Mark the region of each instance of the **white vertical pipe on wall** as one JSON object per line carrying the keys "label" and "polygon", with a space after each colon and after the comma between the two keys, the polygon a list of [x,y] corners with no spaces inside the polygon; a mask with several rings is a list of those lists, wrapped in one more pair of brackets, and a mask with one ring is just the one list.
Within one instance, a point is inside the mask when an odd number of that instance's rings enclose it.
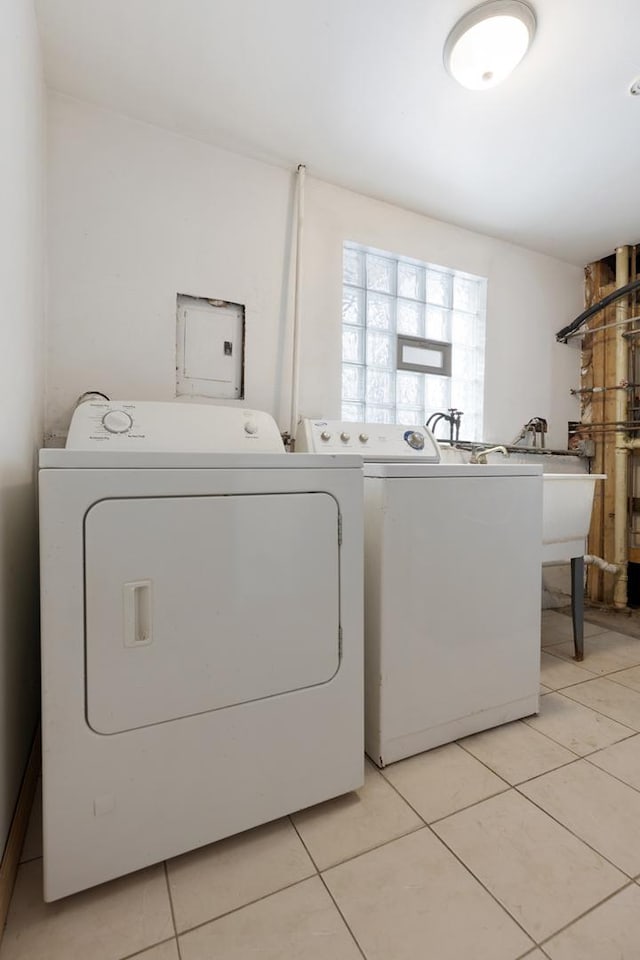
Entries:
{"label": "white vertical pipe on wall", "polygon": [[[620,324],[616,329],[616,394],[615,417],[617,425],[615,435],[614,542],[614,562],[618,567],[619,572],[614,585],[614,606],[619,608],[627,606],[628,572],[627,525],[628,509],[628,449],[625,423],[628,416],[628,391],[620,388],[628,381],[628,344],[622,323],[628,317],[628,302],[626,297],[618,301],[616,309],[616,321]],[[629,249],[626,245],[616,248],[616,287],[620,288],[629,282]]]}
{"label": "white vertical pipe on wall", "polygon": [[304,197],[306,166],[301,163],[297,169],[297,188],[296,209],[297,213],[295,261],[294,299],[292,333],[292,365],[290,422],[289,433],[291,438],[295,437],[298,417],[299,395],[299,380],[300,324],[300,309],[302,270],[302,252],[304,217]]}

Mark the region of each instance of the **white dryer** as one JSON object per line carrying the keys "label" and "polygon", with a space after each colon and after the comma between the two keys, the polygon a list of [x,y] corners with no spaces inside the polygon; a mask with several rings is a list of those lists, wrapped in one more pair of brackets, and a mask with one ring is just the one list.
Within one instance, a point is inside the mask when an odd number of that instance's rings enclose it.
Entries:
{"label": "white dryer", "polygon": [[362,459],[286,455],[275,422],[266,414],[245,409],[174,403],[116,403],[94,400],[76,408],[66,449],[40,451],[44,876],[45,900],[53,900],[359,787],[363,783]]}
{"label": "white dryer", "polygon": [[365,453],[365,741],[367,753],[379,766],[538,711],[540,646],[540,572],[542,541],[542,478],[540,465],[480,465],[440,463],[437,443],[427,428],[400,425],[311,420],[300,422],[295,449],[333,454]]}

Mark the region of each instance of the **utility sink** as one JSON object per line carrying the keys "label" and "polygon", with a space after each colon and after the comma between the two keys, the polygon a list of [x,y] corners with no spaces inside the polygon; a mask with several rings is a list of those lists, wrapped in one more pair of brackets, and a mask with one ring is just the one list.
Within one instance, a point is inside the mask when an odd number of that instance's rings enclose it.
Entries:
{"label": "utility sink", "polygon": [[544,473],[543,478],[543,562],[557,562],[584,555],[585,551],[585,542],[589,529],[596,482],[607,478],[602,474],[566,474]]}

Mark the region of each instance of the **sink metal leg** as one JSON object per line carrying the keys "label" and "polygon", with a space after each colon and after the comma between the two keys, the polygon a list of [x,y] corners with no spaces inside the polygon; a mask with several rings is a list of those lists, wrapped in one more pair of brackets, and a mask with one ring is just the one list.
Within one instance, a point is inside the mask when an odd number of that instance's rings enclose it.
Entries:
{"label": "sink metal leg", "polygon": [[581,662],[584,657],[584,557],[571,557],[571,605],[573,626],[574,648],[574,659]]}

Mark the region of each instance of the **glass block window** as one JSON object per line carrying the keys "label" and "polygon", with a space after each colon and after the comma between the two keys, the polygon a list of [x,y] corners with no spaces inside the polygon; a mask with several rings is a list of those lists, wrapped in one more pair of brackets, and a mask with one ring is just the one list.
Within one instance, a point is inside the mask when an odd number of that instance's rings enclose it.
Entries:
{"label": "glass block window", "polygon": [[[343,272],[343,312],[342,419],[352,421],[424,424],[432,413],[454,407],[464,411],[459,439],[482,441],[483,419],[486,279],[446,268],[407,259],[348,243],[344,247]],[[397,338],[399,333],[452,344],[451,376],[397,370]],[[440,423],[438,437],[447,438],[446,424]]]}

